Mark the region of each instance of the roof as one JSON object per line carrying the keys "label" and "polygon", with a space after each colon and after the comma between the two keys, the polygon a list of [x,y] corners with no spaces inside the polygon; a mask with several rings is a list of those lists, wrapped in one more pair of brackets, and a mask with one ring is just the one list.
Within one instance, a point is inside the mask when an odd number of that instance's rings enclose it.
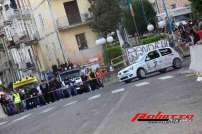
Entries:
{"label": "roof", "polygon": [[14,83],[13,82],[13,86],[14,90],[16,88],[22,87],[26,85],[27,85],[38,82],[38,81],[37,77],[33,76],[34,77],[28,77],[24,78],[21,80],[19,80]]}

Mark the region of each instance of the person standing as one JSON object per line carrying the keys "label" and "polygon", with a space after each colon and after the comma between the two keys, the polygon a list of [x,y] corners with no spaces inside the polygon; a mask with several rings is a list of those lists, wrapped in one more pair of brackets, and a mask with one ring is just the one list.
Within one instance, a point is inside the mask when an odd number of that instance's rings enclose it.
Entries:
{"label": "person standing", "polygon": [[88,69],[88,78],[90,82],[91,89],[94,90],[98,89],[98,85],[95,73],[91,70],[93,69]]}
{"label": "person standing", "polygon": [[16,112],[19,113],[22,111],[22,106],[21,101],[22,103],[20,95],[18,92],[14,91],[12,95],[13,97],[14,105],[15,103]]}
{"label": "person standing", "polygon": [[102,71],[98,68],[96,70],[96,76],[97,82],[100,88],[101,86],[103,88],[104,87],[103,82],[103,75]]}

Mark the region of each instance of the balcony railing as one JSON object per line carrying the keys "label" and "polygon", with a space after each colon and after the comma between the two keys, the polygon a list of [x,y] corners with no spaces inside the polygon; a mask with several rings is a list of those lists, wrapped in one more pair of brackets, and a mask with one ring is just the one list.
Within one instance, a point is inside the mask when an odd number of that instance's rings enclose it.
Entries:
{"label": "balcony railing", "polygon": [[18,37],[20,36],[14,36],[13,39],[15,44],[25,43],[26,44],[32,45],[33,43],[37,43],[39,39],[40,38],[38,33],[36,32],[37,33],[29,34],[30,35],[24,34],[25,35]]}
{"label": "balcony railing", "polygon": [[93,17],[88,14],[83,14],[85,15],[81,15],[81,21],[80,21],[73,23],[69,23],[69,21],[67,17],[66,16],[58,18],[57,18],[56,22],[57,24],[57,28],[60,30],[70,29],[73,28],[84,25],[89,24],[89,22],[93,19],[91,18]]}
{"label": "balcony railing", "polygon": [[20,20],[24,20],[31,19],[31,10],[29,9],[24,9],[20,10],[16,9],[8,9],[10,10],[6,11],[4,15],[2,16],[4,16],[3,21],[4,19],[4,23],[12,21],[15,17],[16,18]]}

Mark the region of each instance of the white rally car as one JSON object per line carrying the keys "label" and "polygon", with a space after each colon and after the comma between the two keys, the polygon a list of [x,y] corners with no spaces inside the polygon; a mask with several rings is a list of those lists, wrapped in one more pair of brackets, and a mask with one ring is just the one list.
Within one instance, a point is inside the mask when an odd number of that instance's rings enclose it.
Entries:
{"label": "white rally car", "polygon": [[131,81],[133,79],[137,77],[140,78],[145,78],[148,73],[151,73],[156,71],[165,72],[166,72],[167,68],[170,67],[177,69],[182,67],[182,59],[178,53],[173,49],[170,47],[165,47],[167,48],[158,49],[151,51],[141,56],[137,59],[135,63],[125,68],[118,72],[118,78],[121,82],[125,82],[127,83]]}

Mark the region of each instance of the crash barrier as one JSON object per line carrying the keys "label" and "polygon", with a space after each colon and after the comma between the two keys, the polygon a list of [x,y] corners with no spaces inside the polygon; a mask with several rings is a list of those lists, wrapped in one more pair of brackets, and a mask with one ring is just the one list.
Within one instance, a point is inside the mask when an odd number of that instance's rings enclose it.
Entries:
{"label": "crash barrier", "polygon": [[[30,109],[34,108],[38,106],[46,105],[46,103],[54,102],[59,100],[62,99],[66,98],[80,94],[81,93],[77,91],[76,87],[72,86],[67,86],[56,89],[52,91],[50,91],[45,94],[38,94],[28,98],[22,100],[20,112],[23,112]],[[2,107],[2,119],[6,114],[10,115],[17,114],[18,112],[16,109],[15,104],[12,102],[11,102],[4,106],[4,111]],[[83,89],[81,89],[85,92],[90,92],[94,90],[95,90],[90,87],[90,84],[87,84],[88,88],[87,90]],[[46,98],[48,95],[48,102],[47,102]],[[89,79],[88,81],[84,81],[84,83],[87,82],[89,82]],[[93,79],[96,80],[98,79]]]}
{"label": "crash barrier", "polygon": [[110,82],[114,82],[118,80],[117,77],[118,70],[116,70],[112,72],[109,72],[104,75],[103,82],[104,83],[106,84]]}
{"label": "crash barrier", "polygon": [[120,55],[122,56],[119,56],[115,58],[114,57],[111,61],[112,66],[115,68],[121,68],[127,65],[126,64],[126,63],[124,55]]}
{"label": "crash barrier", "polygon": [[190,46],[191,61],[191,63],[189,69],[195,72],[197,73],[195,74],[202,76],[202,64],[201,60],[202,56],[202,44],[200,45]]}

